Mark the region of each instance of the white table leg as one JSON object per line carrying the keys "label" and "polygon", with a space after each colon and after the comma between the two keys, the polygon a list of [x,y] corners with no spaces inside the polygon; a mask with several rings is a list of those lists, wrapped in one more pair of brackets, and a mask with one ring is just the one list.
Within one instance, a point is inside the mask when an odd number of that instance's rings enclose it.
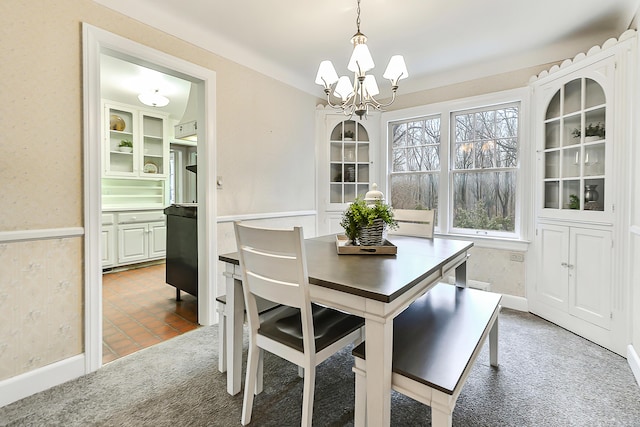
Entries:
{"label": "white table leg", "polygon": [[366,417],[368,426],[390,426],[390,411],[392,363],[393,325],[393,319],[376,319],[366,318],[365,322],[366,346]]}
{"label": "white table leg", "polygon": [[[234,278],[232,274],[228,274],[226,280],[227,315],[226,322],[227,334],[226,332],[227,343],[226,347],[227,353],[227,390],[229,394],[234,395],[240,392],[241,388],[242,372],[242,347],[244,312],[244,304],[241,281]],[[234,273],[235,265],[227,264],[227,273]]]}
{"label": "white table leg", "polygon": [[491,329],[489,334],[490,348],[490,362],[491,366],[497,367],[499,365],[498,348],[498,329],[499,315],[493,325]]}

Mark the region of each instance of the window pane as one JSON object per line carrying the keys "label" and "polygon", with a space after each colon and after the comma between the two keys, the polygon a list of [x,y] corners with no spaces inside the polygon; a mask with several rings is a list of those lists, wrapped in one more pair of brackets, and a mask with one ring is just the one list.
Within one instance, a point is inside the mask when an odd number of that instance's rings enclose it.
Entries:
{"label": "window pane", "polygon": [[453,227],[480,230],[495,230],[513,232],[515,227],[516,176],[515,170],[510,172],[454,173]]}
{"label": "window pane", "polygon": [[496,130],[495,137],[500,138],[517,137],[518,131],[518,111],[516,107],[507,108],[496,110]]}
{"label": "window pane", "polygon": [[471,141],[474,137],[473,128],[473,115],[469,114],[462,114],[456,116],[455,123],[455,142]]}
{"label": "window pane", "polygon": [[459,143],[455,145],[455,160],[454,169],[469,169],[473,168],[473,143],[469,142],[467,143]]}
{"label": "window pane", "polygon": [[410,174],[392,175],[390,179],[391,201],[391,205],[397,209],[436,209],[438,200],[438,174],[426,173],[419,174]]}
{"label": "window pane", "polygon": [[496,139],[496,167],[517,167],[518,160],[517,156],[518,152],[517,145],[517,138],[507,138],[503,139]]}
{"label": "window pane", "polygon": [[393,134],[392,143],[392,148],[395,149],[399,147],[406,146],[407,123],[400,123],[392,125],[392,136]]}
{"label": "window pane", "polygon": [[494,124],[495,120],[495,111],[483,111],[475,114],[476,123],[475,124],[476,132],[475,139],[490,139],[494,137],[495,133],[495,128]]}

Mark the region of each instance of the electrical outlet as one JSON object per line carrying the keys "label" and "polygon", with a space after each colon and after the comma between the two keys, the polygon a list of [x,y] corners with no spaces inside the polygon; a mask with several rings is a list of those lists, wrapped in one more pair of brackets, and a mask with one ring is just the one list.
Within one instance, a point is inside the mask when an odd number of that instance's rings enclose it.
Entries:
{"label": "electrical outlet", "polygon": [[523,253],[513,252],[511,253],[510,254],[510,260],[516,262],[524,262],[524,255]]}

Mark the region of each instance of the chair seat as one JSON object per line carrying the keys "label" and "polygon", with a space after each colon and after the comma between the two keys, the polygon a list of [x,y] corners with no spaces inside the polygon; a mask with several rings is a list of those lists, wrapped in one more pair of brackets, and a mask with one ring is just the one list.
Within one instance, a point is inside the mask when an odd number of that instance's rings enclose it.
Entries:
{"label": "chair seat", "polygon": [[[340,339],[364,326],[364,319],[329,308],[318,305],[312,303],[312,313],[314,328],[316,351],[320,351]],[[273,311],[268,318],[261,322],[258,333],[269,338],[280,342],[303,353],[303,336],[300,309],[284,306]]]}

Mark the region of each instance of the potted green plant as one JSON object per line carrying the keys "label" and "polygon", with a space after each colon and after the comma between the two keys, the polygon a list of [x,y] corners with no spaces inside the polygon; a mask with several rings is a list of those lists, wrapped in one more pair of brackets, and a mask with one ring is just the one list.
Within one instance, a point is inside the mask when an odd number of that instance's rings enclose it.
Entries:
{"label": "potted green plant", "polygon": [[[594,125],[593,123],[589,123],[585,129],[585,141],[588,137],[591,140],[596,140],[605,138],[605,127],[599,122]],[[575,138],[581,138],[581,130],[577,128],[572,131],[572,136]]]}
{"label": "potted green plant", "polygon": [[123,141],[122,139],[119,145],[119,151],[124,152],[131,153],[133,149],[133,144],[131,140],[128,140],[124,139]]}
{"label": "potted green plant", "polygon": [[343,213],[340,225],[344,228],[346,236],[351,240],[353,244],[359,244],[365,246],[377,246],[382,245],[384,238],[384,231],[388,228],[393,229],[397,228],[397,221],[394,219],[392,207],[380,201],[369,204],[361,198],[357,197]]}
{"label": "potted green plant", "polygon": [[578,196],[574,194],[570,194],[569,197],[569,202],[570,200],[569,207],[571,209],[579,209],[580,206],[580,202]]}

